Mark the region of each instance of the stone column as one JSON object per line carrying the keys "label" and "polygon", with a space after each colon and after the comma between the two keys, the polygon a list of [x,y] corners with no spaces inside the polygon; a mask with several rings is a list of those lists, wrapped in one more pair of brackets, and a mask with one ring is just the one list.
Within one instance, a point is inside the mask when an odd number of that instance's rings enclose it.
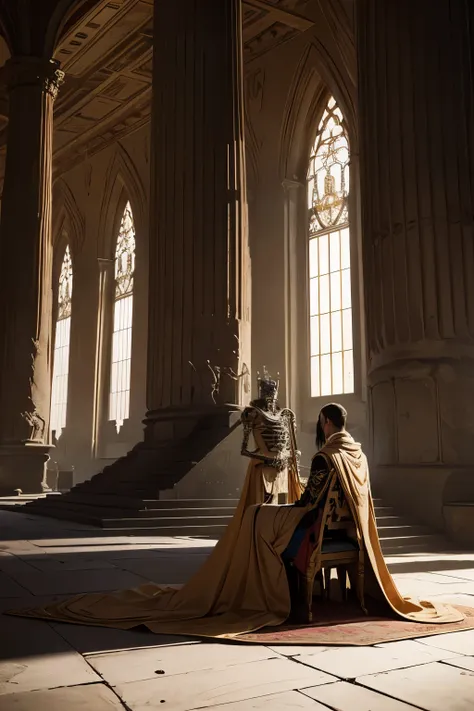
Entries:
{"label": "stone column", "polygon": [[149,298],[148,421],[172,417],[180,413],[205,412],[218,406],[240,405],[248,394],[248,377],[243,375],[250,367],[249,295],[250,269],[248,250],[243,128],[241,0],[178,0],[173,3],[156,0],[155,7],[152,146]]}
{"label": "stone column", "polygon": [[14,58],[5,65],[4,76],[9,92],[9,119],[7,153],[0,230],[0,492],[11,493],[16,487],[28,492],[40,492],[49,449],[49,429],[51,374],[51,273],[52,266],[51,241],[53,103],[63,76],[56,62],[32,57]]}
{"label": "stone column", "polygon": [[474,99],[472,79],[472,54],[474,7],[470,0],[396,0],[358,0],[359,101],[361,144],[362,211],[368,344],[368,373],[371,408],[375,483],[390,490],[390,495],[435,526],[443,526],[443,504],[460,497],[474,498],[474,451],[472,443],[474,416]]}

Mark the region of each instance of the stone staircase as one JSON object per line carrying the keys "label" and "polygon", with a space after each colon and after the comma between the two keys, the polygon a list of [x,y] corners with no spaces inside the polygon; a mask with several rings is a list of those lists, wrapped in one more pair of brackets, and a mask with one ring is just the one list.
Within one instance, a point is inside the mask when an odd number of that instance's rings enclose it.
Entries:
{"label": "stone staircase", "polygon": [[381,499],[375,498],[374,501],[378,532],[383,552],[386,556],[393,556],[412,552],[417,553],[446,550],[449,546],[445,536],[432,530],[428,527],[414,522],[411,518],[399,513]]}
{"label": "stone staircase", "polygon": [[[0,498],[0,509],[13,510],[92,525],[101,529],[102,535],[163,536],[182,536],[219,538],[232,518],[238,499],[162,499],[132,498],[118,495],[96,493],[92,503],[89,495],[79,493],[80,489],[76,491],[73,498],[67,495],[51,494],[32,501],[26,496],[24,502],[18,497],[10,497],[8,502]],[[374,499],[378,530],[384,555],[390,556],[410,552],[425,552],[445,550],[448,546],[445,537],[395,511],[381,499]],[[13,499],[18,502],[13,509]]]}
{"label": "stone staircase", "polygon": [[158,499],[134,498],[97,494],[92,504],[89,496],[76,495],[68,499],[66,494],[60,496],[53,494],[40,501],[28,503],[21,507],[21,512],[81,523],[99,527],[107,534],[115,536],[121,535],[162,536],[220,537],[234,514],[238,499]]}
{"label": "stone staircase", "polygon": [[[189,427],[185,435],[158,446],[147,446],[146,442],[139,443],[126,456],[119,459],[89,480],[79,484],[64,494],[53,493],[43,496],[18,498],[17,503],[21,505],[17,510],[21,512],[97,526],[111,535],[158,535],[219,536],[232,516],[236,505],[235,486],[228,483],[233,480],[233,471],[229,469],[226,482],[213,480],[223,476],[216,474],[201,486],[203,499],[176,498],[176,486],[188,475],[193,476],[196,465],[200,465],[209,453],[213,452],[240,425],[240,411],[220,410],[216,408]],[[12,511],[11,496],[9,501],[0,501],[0,507]],[[211,498],[221,491],[224,497],[233,492],[228,498]]]}

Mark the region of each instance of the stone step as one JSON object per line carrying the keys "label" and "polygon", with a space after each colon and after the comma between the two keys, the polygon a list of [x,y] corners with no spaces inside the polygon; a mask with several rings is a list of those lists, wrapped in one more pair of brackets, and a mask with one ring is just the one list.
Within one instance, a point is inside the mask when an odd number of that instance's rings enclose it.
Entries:
{"label": "stone step", "polygon": [[406,516],[400,515],[391,515],[387,516],[383,515],[376,515],[377,526],[414,526],[421,525]]}
{"label": "stone step", "polygon": [[377,528],[380,536],[383,536],[387,538],[394,537],[414,536],[425,535],[433,535],[431,530],[427,527],[422,525],[404,524],[386,525],[377,521]]}
{"label": "stone step", "polygon": [[[156,490],[156,482],[139,483],[134,486],[132,495],[124,494],[131,491],[129,484],[120,485],[116,491],[97,491],[98,480],[93,488],[87,482],[62,495],[57,493],[35,497],[34,501],[29,496],[26,501],[18,497],[12,497],[15,501],[0,501],[0,508],[16,505],[25,512],[73,521],[98,527],[102,535],[199,536],[218,538],[223,532],[233,516],[238,500],[234,498],[198,499],[160,499]],[[410,552],[422,553],[428,551],[446,549],[447,544],[444,538],[404,516],[380,499],[374,500],[377,525],[384,555],[397,555]],[[104,473],[102,480],[108,478]]]}
{"label": "stone step", "polygon": [[235,508],[237,506],[239,499],[237,498],[217,499],[186,499],[143,499],[143,504],[148,508],[179,508],[183,507],[188,508],[200,508],[205,504],[211,504],[212,506],[229,507]]}
{"label": "stone step", "polygon": [[0,497],[0,509],[8,509],[15,506],[23,506],[33,501],[46,498],[46,494],[38,494],[34,495],[30,495],[10,496]]}
{"label": "stone step", "polygon": [[[186,519],[182,522],[176,523],[179,519],[170,518],[167,526],[162,525],[162,519],[157,527],[154,522],[150,524],[149,520],[130,519],[125,526],[122,519],[118,519],[117,522],[110,521],[108,526],[103,527],[103,521],[88,513],[69,510],[65,507],[49,509],[45,505],[39,516],[75,522],[96,527],[100,530],[100,535],[109,536],[159,536],[164,537],[172,536],[207,537],[219,538],[227,527],[230,518],[218,521],[207,520],[205,524],[200,523],[200,518],[193,521]],[[31,515],[36,515],[33,511],[29,511]]]}
{"label": "stone step", "polygon": [[207,508],[210,506],[214,507],[233,508],[237,506],[239,499],[230,498],[218,499],[209,498],[201,499],[189,499],[185,498],[167,499],[159,499],[141,498],[142,508],[153,510],[177,508],[184,508],[188,509],[197,508]]}
{"label": "stone step", "polygon": [[162,507],[155,509],[140,509],[135,511],[129,510],[118,510],[116,517],[113,509],[109,509],[101,508],[97,510],[103,518],[121,518],[125,520],[127,518],[140,520],[141,519],[158,519],[164,517],[168,517],[184,519],[197,518],[210,515],[217,516],[222,516],[231,519],[235,512],[235,507],[220,507],[204,506],[200,508],[196,507],[184,508],[171,507],[167,508]]}
{"label": "stone step", "polygon": [[100,521],[111,520],[120,520],[127,521],[136,520],[138,526],[145,525],[139,521],[159,520],[164,517],[171,518],[178,518],[182,520],[192,520],[212,516],[220,516],[230,520],[234,514],[235,507],[220,508],[206,507],[199,508],[195,507],[179,509],[175,507],[155,509],[119,509],[111,507],[85,505],[72,500],[64,501],[59,505],[48,502],[28,508],[28,512],[39,515],[47,509],[50,514],[60,509],[72,513],[83,514],[91,520],[100,522],[96,525],[102,525]]}
{"label": "stone step", "polygon": [[203,526],[197,525],[190,525],[178,527],[172,526],[160,528],[150,528],[146,527],[142,528],[105,528],[101,529],[101,533],[105,536],[137,536],[174,537],[179,536],[179,537],[202,538],[217,540],[221,538],[227,527],[227,524],[223,525],[207,525]]}
{"label": "stone step", "polygon": [[66,506],[60,506],[48,505],[46,501],[41,507],[33,509],[28,506],[17,507],[19,512],[31,515],[44,516],[50,518],[76,522],[79,523],[93,526],[100,527],[100,522],[97,517],[84,511],[78,511],[70,509]]}
{"label": "stone step", "polygon": [[111,518],[101,518],[101,524],[103,528],[120,528],[124,529],[145,528],[152,528],[156,530],[173,527],[180,531],[190,526],[211,527],[215,525],[221,526],[225,528],[232,519],[232,515],[221,516],[217,515],[212,515],[211,510],[207,510],[206,514],[192,517],[186,516],[163,516],[152,518],[119,518],[115,519]]}
{"label": "stone step", "polygon": [[[173,486],[175,478],[166,471],[160,472],[154,472],[152,477],[148,474],[141,477],[134,477],[130,470],[119,474],[114,472],[109,475],[105,474],[98,479],[94,478],[76,485],[78,489],[88,490],[88,491],[105,489],[113,492],[118,487],[132,487],[129,491],[134,492],[137,486],[151,491],[149,492],[157,492]],[[179,475],[179,469],[177,466],[175,474]],[[190,467],[185,468],[187,471]]]}
{"label": "stone step", "polygon": [[[382,548],[382,553],[385,559],[392,557],[404,555],[427,555],[434,552],[433,548],[429,546],[411,546],[409,547],[402,547],[394,549],[388,548]],[[449,550],[445,547],[437,549],[441,552]]]}
{"label": "stone step", "polygon": [[427,533],[419,535],[416,534],[412,535],[409,533],[399,536],[388,535],[379,529],[378,528],[380,541],[381,540],[384,544],[397,546],[400,545],[406,545],[430,543],[435,539],[438,538],[438,534],[432,533]]}
{"label": "stone step", "polygon": [[172,526],[178,531],[189,525],[198,526],[217,524],[224,527],[231,521],[235,508],[218,509],[213,507],[181,509],[174,507],[166,509],[136,512],[137,515],[133,516],[133,510],[119,510],[81,505],[64,499],[61,506],[57,506],[54,502],[43,500],[42,504],[29,509],[29,513],[36,515],[44,515],[69,520],[73,520],[102,528],[117,528],[126,529],[151,528],[155,530]]}
{"label": "stone step", "polygon": [[142,509],[136,512],[139,518],[156,518],[158,516],[163,515],[182,518],[193,518],[205,516],[212,512],[212,515],[232,518],[236,509],[235,507],[222,507],[204,506],[200,507],[195,507],[185,508],[171,507],[167,508],[163,507],[158,508]]}
{"label": "stone step", "polygon": [[[88,506],[102,506],[106,508],[110,507],[119,510],[131,509],[134,510],[143,507],[143,498],[131,497],[117,495],[103,494],[82,493],[76,490],[63,495],[61,500],[61,504],[65,504],[65,502],[74,502],[80,504],[84,504]],[[53,497],[47,496],[48,503],[53,502]]]}
{"label": "stone step", "polygon": [[[65,519],[72,519],[109,530],[113,529],[128,530],[142,529],[152,530],[156,533],[173,528],[177,533],[172,535],[178,535],[189,526],[198,527],[201,531],[204,526],[219,526],[223,529],[230,521],[235,509],[216,509],[209,507],[182,509],[175,508],[161,509],[162,515],[156,517],[156,511],[142,512],[137,516],[130,516],[128,512],[118,517],[114,516],[110,510],[92,507],[87,508],[64,501],[61,507],[48,506],[48,502],[44,500],[41,506],[41,514],[46,515],[58,516]],[[436,545],[440,537],[436,534],[431,534],[423,527],[412,527],[408,526],[400,528],[386,527],[381,526],[378,530],[383,550],[399,550],[407,548]]]}
{"label": "stone step", "polygon": [[411,542],[395,542],[392,540],[381,540],[381,545],[384,555],[398,555],[408,553],[438,552],[449,549],[449,544],[444,536],[433,534],[432,536],[424,538],[426,540],[411,539]]}
{"label": "stone step", "polygon": [[[70,492],[62,495],[66,499],[85,503],[88,505],[96,505],[96,502],[104,503],[108,506],[111,505],[117,508],[135,508],[143,504],[144,508],[158,509],[162,508],[179,507],[185,506],[186,508],[197,507],[201,507],[204,502],[212,503],[213,506],[237,506],[238,498],[214,499],[164,499],[135,496],[133,497],[121,495],[119,493],[89,492],[91,493],[82,492],[79,485]],[[376,519],[387,518],[403,519],[395,513],[393,507],[385,506],[375,506]],[[47,498],[52,497],[56,498],[62,494],[48,494]]]}
{"label": "stone step", "polygon": [[103,528],[99,526],[97,522],[85,515],[82,516],[76,512],[69,512],[63,509],[58,509],[48,514],[47,510],[42,511],[41,516],[70,521],[74,521],[86,525],[98,527],[98,535],[106,537],[111,536],[150,536],[163,537],[178,536],[208,538],[217,539],[221,537],[227,526],[227,523],[223,524],[201,525],[197,524],[175,525],[157,528],[153,526],[151,527],[116,526]]}
{"label": "stone step", "polygon": [[[226,513],[234,511],[239,500],[236,499],[150,499],[136,498],[132,499],[118,496],[90,495],[73,493],[64,495],[61,499],[57,497],[46,497],[46,501],[50,504],[65,506],[86,506],[91,509],[121,513],[129,511],[146,516],[148,511],[188,510],[190,511],[210,508],[214,509],[223,509]],[[41,507],[43,503],[35,503],[35,508]]]}

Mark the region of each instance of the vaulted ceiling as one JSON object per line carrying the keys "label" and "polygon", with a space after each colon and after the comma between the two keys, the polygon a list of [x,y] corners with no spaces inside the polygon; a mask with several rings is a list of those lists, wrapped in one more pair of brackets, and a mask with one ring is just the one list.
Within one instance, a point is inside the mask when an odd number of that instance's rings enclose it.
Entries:
{"label": "vaulted ceiling", "polygon": [[[66,73],[66,81],[60,92],[55,109],[55,169],[61,172],[86,154],[92,155],[110,143],[147,122],[149,116],[152,69],[153,19],[153,0],[82,0],[62,30],[62,35],[55,53]],[[310,28],[313,23],[304,13],[308,0],[244,0],[243,7],[244,62],[250,63],[262,55]],[[0,134],[0,162],[4,150],[6,133],[4,129]],[[5,101],[3,110],[0,96],[0,112],[7,113]],[[3,120],[5,130],[6,115]]]}

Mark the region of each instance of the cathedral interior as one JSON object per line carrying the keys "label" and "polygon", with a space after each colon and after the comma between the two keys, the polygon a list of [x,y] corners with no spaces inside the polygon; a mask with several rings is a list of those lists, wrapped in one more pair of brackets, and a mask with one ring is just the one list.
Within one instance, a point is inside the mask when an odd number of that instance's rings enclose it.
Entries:
{"label": "cathedral interior", "polygon": [[462,0],[432,4],[363,0],[179,0],[58,0],[13,2],[2,0],[0,10],[2,80],[0,154],[2,183],[0,253],[0,496],[51,494],[33,502],[38,511],[90,523],[132,518],[145,500],[201,499],[211,508],[238,496],[245,466],[240,455],[239,412],[255,394],[256,376],[264,367],[279,380],[279,402],[295,411],[303,476],[314,450],[314,429],[319,410],[327,401],[339,401],[349,412],[349,430],[369,454],[374,490],[431,528],[474,541],[471,512],[474,501],[472,430],[474,424],[473,69],[471,4]]}
{"label": "cathedral interior", "polygon": [[[302,709],[352,711],[472,711],[474,691],[474,341],[474,2],[467,0],[0,0],[0,658],[0,710],[96,711]],[[339,403],[348,411],[348,429],[368,456],[382,551],[400,591],[471,609],[464,631],[417,638],[416,634],[346,646],[211,645],[177,637],[6,617],[10,607],[34,607],[68,595],[136,588],[146,582],[180,586],[198,569],[233,517],[252,450],[242,413],[256,397],[261,377],[275,382],[287,422],[295,422],[302,480],[309,475],[319,411],[328,403]]]}

